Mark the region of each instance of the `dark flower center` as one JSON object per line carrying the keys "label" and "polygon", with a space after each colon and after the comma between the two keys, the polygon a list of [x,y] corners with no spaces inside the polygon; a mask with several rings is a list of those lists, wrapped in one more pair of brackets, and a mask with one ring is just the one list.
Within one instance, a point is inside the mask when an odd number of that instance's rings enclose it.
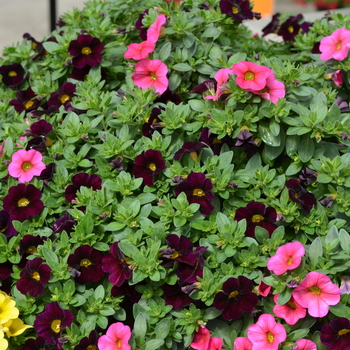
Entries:
{"label": "dark flower center", "polygon": [[253,72],[249,71],[247,71],[244,75],[244,79],[247,80],[254,80],[255,76]]}
{"label": "dark flower center", "polygon": [[292,34],[294,31],[294,27],[292,26],[288,26],[287,30]]}
{"label": "dark flower center", "polygon": [[35,272],[32,273],[32,278],[36,280],[36,281],[40,281],[40,274],[39,273],[35,271]]}
{"label": "dark flower center", "polygon": [[286,304],[289,306],[293,309],[295,310],[296,308],[296,306],[294,302],[290,301]]}
{"label": "dark flower center", "polygon": [[61,320],[56,319],[54,320],[53,320],[51,324],[51,328],[55,333],[59,333],[60,331]]}
{"label": "dark flower center", "polygon": [[237,14],[239,11],[238,7],[234,6],[232,6],[231,9],[233,14]]}
{"label": "dark flower center", "polygon": [[87,267],[91,265],[92,264],[90,260],[88,259],[83,259],[82,261],[81,259],[80,266],[84,267]]}
{"label": "dark flower center", "polygon": [[61,103],[63,104],[68,101],[70,100],[70,96],[66,94],[63,94],[60,98]]}
{"label": "dark flower center", "polygon": [[258,214],[254,215],[253,214],[252,221],[254,223],[259,223],[259,222],[264,220],[264,217]]}
{"label": "dark flower center", "polygon": [[201,189],[195,189],[193,190],[193,194],[194,196],[198,196],[200,197],[205,196],[205,192]]}
{"label": "dark flower center", "polygon": [[148,166],[151,171],[155,171],[156,169],[156,165],[154,163],[150,163]]}
{"label": "dark flower center", "polygon": [[150,72],[150,76],[152,80],[157,80],[157,77],[155,73],[154,72]]}
{"label": "dark flower center", "polygon": [[239,293],[237,290],[234,291],[229,294],[229,299],[233,298],[237,298],[235,297],[240,294]]}
{"label": "dark flower center", "polygon": [[338,330],[338,335],[341,336],[346,334],[350,332],[350,329],[343,329],[339,331]]}
{"label": "dark flower center", "polygon": [[271,332],[267,332],[267,338],[269,343],[273,343],[274,339],[274,337],[272,333]]}
{"label": "dark flower center", "polygon": [[27,171],[32,168],[32,164],[29,162],[24,162],[22,165],[22,170]]}
{"label": "dark flower center", "polygon": [[33,246],[29,246],[26,251],[26,253],[31,254],[35,253],[36,251],[37,253],[37,247]]}
{"label": "dark flower center", "polygon": [[314,294],[320,294],[321,292],[320,288],[316,286],[313,286],[309,288],[309,292],[310,291]]}
{"label": "dark flower center", "polygon": [[29,205],[30,203],[30,201],[29,200],[25,198],[21,198],[18,202],[17,205],[18,203],[18,207],[25,207]]}
{"label": "dark flower center", "polygon": [[85,349],[88,350],[97,350],[97,349],[96,345],[90,345]]}
{"label": "dark flower center", "polygon": [[27,101],[26,101],[24,105],[25,109],[28,109],[33,106],[34,102],[35,101],[29,100]]}
{"label": "dark flower center", "polygon": [[88,47],[84,47],[83,49],[82,47],[81,53],[85,55],[90,55],[92,52],[90,48]]}
{"label": "dark flower center", "polygon": [[17,73],[14,71],[10,71],[8,74],[8,76],[13,77],[17,76]]}

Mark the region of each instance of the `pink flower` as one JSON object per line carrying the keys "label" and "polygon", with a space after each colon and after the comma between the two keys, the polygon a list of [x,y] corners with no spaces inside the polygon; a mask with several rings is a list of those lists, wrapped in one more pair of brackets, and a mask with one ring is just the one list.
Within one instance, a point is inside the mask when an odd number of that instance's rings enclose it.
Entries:
{"label": "pink flower", "polygon": [[214,78],[217,82],[217,88],[215,96],[206,96],[205,99],[211,99],[215,101],[219,99],[221,95],[225,93],[227,87],[225,85],[227,82],[229,78],[229,76],[233,74],[233,73],[232,69],[226,68],[219,70],[214,77]]}
{"label": "pink flower", "polygon": [[317,350],[317,346],[313,341],[305,339],[301,339],[296,341],[297,346],[297,350]]}
{"label": "pink flower", "polygon": [[124,58],[130,58],[136,60],[140,60],[147,57],[149,53],[151,53],[154,51],[155,47],[154,43],[150,41],[144,41],[140,43],[134,43],[127,46],[128,50],[124,53]]}
{"label": "pink flower", "polygon": [[42,157],[41,153],[33,149],[27,151],[23,149],[16,152],[12,155],[12,162],[9,164],[8,169],[10,176],[17,178],[22,183],[31,181],[34,176],[40,175],[42,170],[46,168],[45,164],[42,161]]}
{"label": "pink flower", "polygon": [[101,336],[98,340],[98,348],[105,350],[131,350],[131,347],[128,342],[131,336],[131,331],[129,326],[127,326],[120,322],[112,324],[108,329],[105,335]]}
{"label": "pink flower", "polygon": [[320,43],[319,49],[321,52],[320,59],[325,61],[333,58],[337,60],[343,60],[347,57],[349,49],[350,41],[350,31],[342,27],[334,32],[329,36],[323,38]]}
{"label": "pink flower", "polygon": [[[258,287],[258,291],[259,295],[266,297],[270,292],[272,288],[272,287],[268,285],[262,280],[260,280]],[[264,277],[264,276],[265,275],[261,276]]]}
{"label": "pink flower", "polygon": [[342,77],[343,73],[342,70],[338,70],[334,71],[331,75],[331,78],[334,83],[337,87],[339,87],[343,84],[343,80]]}
{"label": "pink flower", "polygon": [[210,333],[208,329],[206,328],[199,327],[198,331],[194,334],[194,337],[192,342],[190,345],[193,349],[200,350],[208,350],[210,338]]}
{"label": "pink flower", "polygon": [[314,317],[323,317],[328,314],[329,309],[329,305],[335,305],[339,303],[340,299],[340,288],[336,285],[332,283],[329,277],[323,274],[314,271],[309,273],[308,273],[301,283],[294,289],[292,295],[295,300],[303,307],[307,308],[310,315]]}
{"label": "pink flower", "polygon": [[292,270],[296,268],[300,265],[302,257],[305,253],[305,249],[303,245],[299,242],[291,242],[293,243],[288,243],[278,248],[276,252],[276,255],[271,257],[268,261],[267,268],[272,271],[277,275],[281,275],[288,270]]}
{"label": "pink flower", "polygon": [[261,96],[263,99],[268,100],[275,104],[277,104],[279,98],[284,98],[285,96],[285,87],[283,83],[275,79],[274,73],[272,72],[268,78],[267,78],[265,87],[259,91],[249,90],[250,91],[257,95]]}
{"label": "pink flower", "polygon": [[278,305],[277,303],[279,294],[275,294],[277,295],[274,295],[274,301],[276,304],[273,308],[273,312],[275,313],[277,317],[283,318],[286,322],[287,324],[292,325],[296,324],[299,320],[305,317],[307,312],[305,308],[301,307],[294,299],[292,296],[289,301],[286,304],[282,305]]}
{"label": "pink flower", "polygon": [[222,348],[223,339],[221,338],[215,337],[211,337],[209,343],[208,350],[221,350]]}
{"label": "pink flower", "polygon": [[162,14],[160,15],[158,15],[158,17],[156,21],[148,28],[147,33],[147,41],[149,41],[155,43],[157,42],[161,32],[161,27],[166,21],[166,16]]}
{"label": "pink flower", "polygon": [[135,67],[135,72],[132,77],[134,84],[138,86],[142,89],[150,88],[154,88],[157,93],[161,94],[167,90],[168,84],[168,80],[166,76],[168,69],[164,63],[159,60],[143,59],[137,63]]}
{"label": "pink flower", "polygon": [[254,324],[248,327],[247,335],[252,344],[252,350],[277,350],[279,346],[286,338],[286,331],[283,325],[276,323],[274,317],[269,314],[262,314],[259,318],[256,324]]}
{"label": "pink flower", "polygon": [[248,338],[244,337],[238,337],[237,339],[236,337],[234,344],[234,349],[232,350],[252,350],[252,345],[251,341]]}
{"label": "pink flower", "polygon": [[258,91],[263,89],[266,85],[267,79],[270,75],[272,71],[267,67],[262,65],[258,65],[252,62],[244,61],[238,62],[240,63],[233,64],[232,68],[233,72],[237,75],[236,80],[237,85],[243,89],[246,89]]}

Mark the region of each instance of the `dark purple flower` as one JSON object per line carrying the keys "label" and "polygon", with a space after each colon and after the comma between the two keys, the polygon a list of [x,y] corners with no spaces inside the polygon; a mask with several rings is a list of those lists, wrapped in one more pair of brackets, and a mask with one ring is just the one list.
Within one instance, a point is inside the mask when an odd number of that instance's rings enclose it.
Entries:
{"label": "dark purple flower", "polygon": [[241,22],[244,20],[249,19],[253,19],[254,15],[250,7],[250,1],[248,0],[221,0],[219,5],[222,13],[225,14],[229,15],[231,17],[236,21]]}
{"label": "dark purple flower", "polygon": [[243,147],[244,152],[246,153],[249,158],[253,156],[257,152],[258,148],[256,144],[253,139],[253,134],[250,133],[248,129],[243,129],[237,136],[237,141],[234,145],[238,147]]}
{"label": "dark purple flower", "polygon": [[316,200],[315,196],[311,193],[305,190],[300,184],[299,180],[295,179],[291,179],[286,182],[286,187],[288,188],[289,192],[289,196],[292,201],[299,204],[301,207],[304,214],[308,214],[313,206],[316,206],[317,201]]}
{"label": "dark purple flower", "polygon": [[243,312],[252,312],[254,309],[258,301],[258,296],[252,292],[253,286],[253,282],[247,278],[243,276],[239,276],[238,278],[230,278],[225,282],[224,282],[222,287],[222,291],[217,293],[215,296],[213,304],[214,307],[219,310],[223,310],[222,317],[227,320],[238,319],[242,316]]}
{"label": "dark purple flower", "polygon": [[320,339],[323,345],[326,345],[328,350],[350,350],[350,319],[343,317],[331,320],[328,324],[324,324],[321,329],[321,334]]}
{"label": "dark purple flower", "polygon": [[103,278],[105,274],[102,270],[102,262],[103,254],[99,251],[88,245],[83,245],[75,249],[74,253],[69,256],[68,261],[68,265],[74,270],[79,272],[79,276],[75,278],[75,281],[80,284],[84,284],[90,281],[95,282],[99,282]]}
{"label": "dark purple flower", "polygon": [[190,204],[195,203],[200,204],[200,211],[203,215],[207,216],[211,214],[214,209],[214,207],[211,202],[215,197],[212,191],[213,186],[210,180],[205,177],[205,174],[201,173],[191,173],[184,182],[180,183],[175,189],[175,195],[177,196],[184,191]]}
{"label": "dark purple flower", "polygon": [[341,113],[348,112],[350,111],[349,106],[349,102],[344,101],[339,95],[334,101],[334,103],[335,103],[339,106],[340,110]]}
{"label": "dark purple flower", "polygon": [[52,229],[53,229],[53,234],[59,233],[60,232],[65,231],[68,233],[70,233],[74,231],[73,227],[77,224],[76,221],[74,221],[70,214],[66,211],[63,215],[63,216],[58,219],[58,220],[54,222]]}
{"label": "dark purple flower", "polygon": [[198,141],[204,143],[210,147],[215,155],[219,155],[223,144],[227,144],[230,148],[233,146],[233,140],[228,136],[223,137],[225,138],[218,139],[218,135],[211,132],[210,129],[206,127],[202,130]]}
{"label": "dark purple flower", "polygon": [[350,294],[350,277],[348,276],[342,276],[341,280],[340,289],[340,295],[349,294]]}
{"label": "dark purple flower", "polygon": [[2,83],[6,85],[7,87],[11,88],[15,87],[19,85],[23,82],[25,78],[24,73],[25,75],[25,72],[21,64],[17,63],[15,63],[8,65],[4,65],[0,67],[0,75],[2,75]]}
{"label": "dark purple flower", "polygon": [[195,86],[190,92],[191,93],[204,94],[204,93],[209,91],[210,92],[209,95],[215,96],[217,87],[217,81],[207,80]]}
{"label": "dark purple flower", "polygon": [[198,156],[197,151],[206,146],[203,143],[199,142],[194,142],[188,141],[183,144],[182,148],[177,151],[174,155],[174,160],[179,160],[187,153],[189,154],[191,158],[195,161],[198,161]]}
{"label": "dark purple flower", "polygon": [[210,4],[206,1],[205,2],[199,5],[199,8],[203,10],[211,10],[212,8]]}
{"label": "dark purple flower", "polygon": [[235,221],[239,221],[245,218],[247,223],[247,228],[245,234],[248,237],[255,237],[255,227],[259,226],[265,229],[269,232],[270,236],[277,227],[276,222],[277,214],[276,210],[272,207],[266,207],[263,203],[255,202],[249,202],[246,207],[242,207],[237,209],[235,217]]}
{"label": "dark purple flower", "polygon": [[46,237],[35,236],[31,235],[25,235],[20,242],[20,245],[19,252],[22,258],[33,254],[37,252],[37,248],[38,246],[43,244],[46,239]]}
{"label": "dark purple flower", "polygon": [[27,185],[23,184],[19,184],[19,185],[11,187],[9,190],[9,194],[4,197],[3,201],[3,205],[4,209],[9,213],[12,220],[24,221],[39,214],[44,207],[43,203],[40,199],[42,195],[41,191],[31,184]]}
{"label": "dark purple flower", "polygon": [[162,133],[162,129],[165,125],[159,117],[158,117],[161,113],[161,109],[159,108],[153,108],[151,112],[150,116],[146,123],[145,122],[142,126],[142,134],[147,137],[151,139],[153,132],[157,130],[160,133]]}
{"label": "dark purple flower", "polygon": [[38,337],[35,339],[27,339],[23,346],[22,350],[50,350],[51,348],[43,337]]}
{"label": "dark purple flower", "polygon": [[120,156],[116,157],[116,158],[112,160],[112,162],[107,165],[109,165],[116,169],[116,170],[121,171],[124,169],[123,162],[123,157]]}
{"label": "dark purple flower", "polygon": [[313,25],[313,23],[304,21],[300,26],[301,28],[301,32],[304,33],[308,33],[310,31],[310,27],[314,26]]}
{"label": "dark purple flower", "polygon": [[67,111],[71,106],[71,101],[72,99],[75,95],[76,89],[76,85],[72,83],[68,82],[62,85],[56,92],[51,93],[49,98],[47,102],[48,107],[54,107],[58,108],[62,105],[64,106]]}
{"label": "dark purple flower", "polygon": [[130,286],[126,281],[120,286],[113,286],[111,290],[111,295],[114,297],[123,296],[127,297],[130,302],[133,303],[138,303],[141,298],[142,294],[137,291],[134,286]]}
{"label": "dark purple flower", "polygon": [[280,13],[277,13],[273,15],[271,21],[262,29],[263,35],[264,36],[265,36],[271,33],[275,33],[276,34],[278,30],[279,26],[279,21]]}
{"label": "dark purple flower", "polygon": [[47,120],[42,119],[37,122],[33,123],[30,127],[30,131],[29,136],[47,136],[51,133],[53,129],[51,124],[46,121]]}
{"label": "dark purple flower", "polygon": [[301,27],[299,23],[299,21],[304,17],[300,14],[296,15],[298,16],[290,16],[285,22],[281,24],[280,28],[277,33],[279,35],[283,37],[284,41],[293,41],[295,37],[299,32]]}
{"label": "dark purple flower", "polygon": [[154,103],[158,103],[159,102],[165,104],[169,103],[167,102],[172,102],[177,105],[178,105],[181,103],[181,99],[179,95],[173,92],[168,88],[167,90],[154,100]]}
{"label": "dark purple flower", "polygon": [[319,48],[320,46],[320,42],[316,42],[311,50],[311,53],[316,54],[321,54],[321,52]]}
{"label": "dark purple flower", "polygon": [[73,314],[70,310],[66,310],[62,309],[58,302],[53,302],[46,305],[44,311],[36,316],[36,320],[34,322],[34,327],[37,332],[38,336],[43,337],[48,344],[55,345],[58,349],[62,349],[62,341],[60,341],[62,338],[62,329],[71,326],[74,318]]}
{"label": "dark purple flower", "polygon": [[[32,41],[32,48],[37,54],[31,59],[34,61],[38,60],[44,56],[49,54],[48,53],[45,49],[43,45],[43,42],[39,42],[33,37],[28,33],[25,33],[22,38]],[[52,36],[45,41],[46,42],[56,42],[57,44],[57,40],[56,37]]]}
{"label": "dark purple flower", "polygon": [[87,34],[88,35],[79,35],[77,39],[70,42],[68,50],[69,54],[74,57],[73,60],[73,65],[80,69],[86,66],[96,66],[101,63],[102,59],[101,51],[102,52],[104,48],[103,43],[99,39]]}
{"label": "dark purple flower", "polygon": [[174,311],[175,310],[180,310],[180,309],[189,305],[192,303],[192,299],[189,295],[184,293],[181,288],[181,287],[178,283],[174,285],[163,285],[162,288],[164,292],[165,297],[164,298],[166,304],[169,305],[173,306]]}
{"label": "dark purple flower", "polygon": [[74,347],[74,350],[96,350],[98,349],[97,345],[99,337],[100,337],[96,330],[92,330],[89,335],[88,337],[85,337],[80,340],[79,344]]}
{"label": "dark purple flower", "polygon": [[72,179],[72,185],[67,186],[66,190],[65,191],[65,197],[68,202],[72,203],[73,201],[77,196],[76,194],[82,185],[83,186],[90,188],[91,188],[95,191],[97,190],[101,190],[102,186],[102,181],[100,177],[101,176],[95,175],[97,174],[90,175],[86,173],[81,173],[74,175]]}
{"label": "dark purple flower", "polygon": [[301,171],[301,175],[299,175],[299,179],[304,182],[304,183],[308,185],[316,181],[318,173],[308,168],[306,168]]}
{"label": "dark purple flower", "polygon": [[43,180],[45,186],[48,186],[48,184],[53,178],[56,165],[55,163],[49,163],[44,170],[43,169],[41,173],[38,177],[38,179]]}
{"label": "dark purple flower", "polygon": [[12,221],[10,218],[10,214],[6,211],[5,210],[1,210],[0,213],[0,233],[3,233],[6,237],[10,237],[18,234],[18,233],[13,226]]}
{"label": "dark purple flower", "polygon": [[144,12],[140,14],[138,19],[135,23],[135,28],[139,30],[140,32],[139,34],[141,39],[144,41],[148,40],[147,39],[147,28],[144,28],[142,22],[144,16],[148,14],[149,10],[145,10]]}
{"label": "dark purple flower", "polygon": [[5,280],[9,277],[10,277],[13,272],[12,269],[12,263],[8,261],[7,261],[3,263],[0,263],[0,281],[4,281]]}
{"label": "dark purple flower", "polygon": [[143,178],[144,184],[147,186],[154,186],[154,176],[160,173],[164,170],[166,166],[165,162],[162,157],[161,151],[151,150],[147,150],[136,157],[134,162],[135,164],[132,171],[133,175],[137,178]]}
{"label": "dark purple flower", "polygon": [[28,261],[25,267],[20,274],[20,278],[16,284],[17,289],[24,295],[28,293],[30,296],[35,297],[43,293],[46,284],[49,280],[51,275],[51,268],[47,265],[43,263],[43,259],[39,258],[35,258],[32,260]]}
{"label": "dark purple flower", "polygon": [[29,87],[25,90],[19,90],[16,95],[16,99],[11,100],[10,103],[14,107],[17,112],[28,111],[34,110],[38,108],[40,101],[34,97],[36,97],[36,96],[31,87]]}
{"label": "dark purple flower", "polygon": [[332,196],[328,196],[322,200],[320,200],[320,204],[326,207],[331,207],[334,201],[335,197],[331,195]]}
{"label": "dark purple flower", "polygon": [[70,78],[81,81],[85,81],[89,72],[91,68],[91,67],[87,65],[80,69],[76,67],[73,68],[71,73]]}
{"label": "dark purple flower", "polygon": [[109,282],[116,286],[119,287],[124,283],[124,281],[129,279],[132,275],[132,271],[130,265],[126,262],[131,260],[126,257],[122,252],[119,247],[119,242],[116,242],[111,245],[110,249],[110,253],[104,256],[102,260],[102,270],[107,273],[109,273]]}

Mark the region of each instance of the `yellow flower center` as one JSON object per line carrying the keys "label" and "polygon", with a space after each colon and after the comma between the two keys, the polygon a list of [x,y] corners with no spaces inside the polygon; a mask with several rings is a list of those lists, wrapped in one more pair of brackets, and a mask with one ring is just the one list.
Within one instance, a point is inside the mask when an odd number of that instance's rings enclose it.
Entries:
{"label": "yellow flower center", "polygon": [[92,52],[90,48],[88,47],[84,47],[83,49],[82,47],[81,53],[85,55],[90,55]]}
{"label": "yellow flower center", "polygon": [[155,73],[154,72],[150,72],[150,76],[152,80],[157,80],[157,77]]}
{"label": "yellow flower center", "polygon": [[5,232],[8,227],[6,225],[5,227],[0,229],[0,233],[1,233]]}
{"label": "yellow flower center", "polygon": [[290,256],[287,261],[287,264],[290,265],[292,264],[293,260],[292,256],[291,258]]}
{"label": "yellow flower center", "polygon": [[231,298],[235,298],[238,294],[239,296],[239,292],[236,290],[232,292],[229,294],[229,299]]}
{"label": "yellow flower center", "polygon": [[51,326],[52,331],[56,332],[54,333],[59,333],[60,331],[61,320],[56,319],[52,321]]}
{"label": "yellow flower center", "polygon": [[264,220],[264,217],[260,215],[256,214],[258,215],[253,215],[252,220],[253,223],[259,223],[259,222]]}
{"label": "yellow flower center", "polygon": [[341,47],[341,42],[337,42],[336,46],[336,50],[339,50]]}
{"label": "yellow flower center", "polygon": [[296,306],[294,302],[290,301],[286,304],[289,306],[293,309],[295,310],[296,308]]}
{"label": "yellow flower center", "polygon": [[170,259],[176,259],[179,255],[178,251],[175,250],[171,256]]}
{"label": "yellow flower center", "polygon": [[32,278],[36,280],[36,281],[40,281],[40,274],[39,273],[35,271],[35,272],[32,273]]}
{"label": "yellow flower center", "polygon": [[29,162],[24,162],[22,165],[22,170],[27,171],[32,168],[32,164]]}
{"label": "yellow flower center", "polygon": [[292,26],[288,26],[287,30],[291,33],[295,32],[294,31],[294,27]]}
{"label": "yellow flower center", "polygon": [[13,77],[17,76],[17,73],[14,71],[10,71],[8,74],[8,76]]}
{"label": "yellow flower center", "polygon": [[87,267],[91,265],[92,264],[90,260],[88,259],[83,259],[82,261],[81,259],[80,266],[84,267]]}
{"label": "yellow flower center", "polygon": [[298,193],[294,193],[294,198],[298,199],[299,198],[299,194]]}
{"label": "yellow flower center", "polygon": [[244,75],[244,79],[247,80],[254,80],[255,76],[255,74],[253,72],[249,71],[247,71]]}
{"label": "yellow flower center", "polygon": [[118,349],[122,347],[122,343],[121,339],[117,339],[116,341],[117,347]]}
{"label": "yellow flower center", "polygon": [[195,189],[193,190],[193,194],[194,196],[198,196],[200,197],[205,196],[205,194],[203,190],[201,189]]}
{"label": "yellow flower center", "polygon": [[25,109],[28,109],[33,106],[34,102],[35,101],[29,100],[27,101],[26,101],[24,105]]}
{"label": "yellow flower center", "polygon": [[66,94],[63,94],[60,98],[61,103],[63,104],[68,101],[70,100],[70,96]]}
{"label": "yellow flower center", "polygon": [[269,342],[269,343],[273,343],[274,339],[274,337],[272,333],[271,332],[267,332],[267,338]]}
{"label": "yellow flower center", "polygon": [[51,138],[47,137],[45,137],[45,145],[48,147],[52,146],[53,142],[53,140]]}
{"label": "yellow flower center", "polygon": [[31,254],[35,254],[33,253],[37,252],[37,247],[33,246],[29,246],[26,251],[26,253]]}
{"label": "yellow flower center", "polygon": [[221,144],[222,142],[222,140],[217,138],[214,138],[213,143],[214,144]]}
{"label": "yellow flower center", "polygon": [[156,165],[154,163],[150,163],[148,166],[151,171],[155,171],[156,169]]}
{"label": "yellow flower center", "polygon": [[189,154],[192,160],[196,162],[198,161],[198,157],[197,152],[190,152]]}
{"label": "yellow flower center", "polygon": [[338,335],[341,336],[346,334],[350,332],[350,329],[343,329],[339,331],[338,330]]}
{"label": "yellow flower center", "polygon": [[239,10],[236,6],[232,6],[231,9],[233,14],[237,14],[239,11]]}
{"label": "yellow flower center", "polygon": [[85,349],[88,350],[97,350],[97,349],[96,345],[90,345]]}
{"label": "yellow flower center", "polygon": [[320,288],[316,286],[313,286],[308,289],[314,294],[320,294],[321,292]]}
{"label": "yellow flower center", "polygon": [[30,203],[30,201],[29,200],[25,198],[21,198],[18,202],[18,204],[17,202],[18,207],[25,207],[29,205]]}
{"label": "yellow flower center", "polygon": [[265,87],[257,92],[262,93],[268,93],[269,91],[269,89],[266,85]]}

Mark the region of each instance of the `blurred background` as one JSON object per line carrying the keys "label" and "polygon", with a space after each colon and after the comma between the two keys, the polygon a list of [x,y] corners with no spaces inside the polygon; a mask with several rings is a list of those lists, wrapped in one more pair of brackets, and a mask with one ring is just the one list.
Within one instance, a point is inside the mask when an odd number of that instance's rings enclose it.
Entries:
{"label": "blurred background", "polygon": [[[51,32],[50,27],[50,4],[55,0],[0,0],[1,9],[0,12],[0,54],[4,47],[21,42],[23,34],[27,32],[33,36],[36,40],[40,41]],[[279,12],[295,14],[300,13],[306,14],[315,12],[317,8],[324,9],[325,6],[335,7],[340,3],[348,0],[274,0],[274,4],[269,4],[269,0],[255,0],[257,12],[262,12],[265,16],[264,22],[268,21],[269,13],[274,13]],[[74,8],[84,8],[84,3],[88,0],[56,0],[56,8],[57,18],[62,14]]]}

